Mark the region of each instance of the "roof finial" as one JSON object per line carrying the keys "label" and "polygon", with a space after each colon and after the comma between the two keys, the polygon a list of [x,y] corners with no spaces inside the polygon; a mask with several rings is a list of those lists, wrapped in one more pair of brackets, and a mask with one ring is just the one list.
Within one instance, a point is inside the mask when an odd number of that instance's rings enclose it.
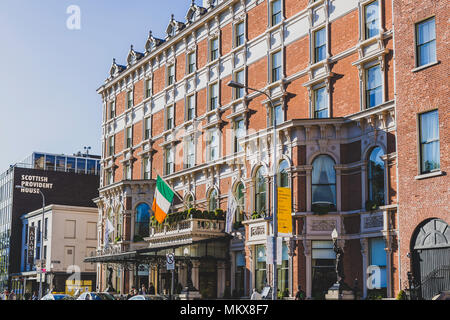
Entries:
{"label": "roof finial", "polygon": [[133,45],[132,43],[130,47],[131,51],[133,51]]}
{"label": "roof finial", "polygon": [[116,64],[116,60],[117,59],[113,58],[113,64]]}
{"label": "roof finial", "polygon": [[171,14],[171,20],[174,20],[174,14]]}

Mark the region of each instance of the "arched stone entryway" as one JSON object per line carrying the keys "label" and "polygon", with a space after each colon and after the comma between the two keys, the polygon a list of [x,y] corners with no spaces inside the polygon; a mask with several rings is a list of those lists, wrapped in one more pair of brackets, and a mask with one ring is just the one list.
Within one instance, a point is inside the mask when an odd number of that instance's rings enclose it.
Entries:
{"label": "arched stone entryway", "polygon": [[415,279],[419,285],[417,293],[421,299],[429,299],[443,291],[450,290],[450,227],[445,221],[436,218],[427,220],[420,224],[416,229],[411,240],[412,264],[412,271]]}

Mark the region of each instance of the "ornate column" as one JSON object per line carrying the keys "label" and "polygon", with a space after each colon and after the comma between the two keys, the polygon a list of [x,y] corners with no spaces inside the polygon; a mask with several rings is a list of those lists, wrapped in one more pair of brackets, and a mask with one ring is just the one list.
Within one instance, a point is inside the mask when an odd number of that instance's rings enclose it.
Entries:
{"label": "ornate column", "polygon": [[312,195],[311,191],[312,179],[312,172],[313,166],[311,165],[306,165],[308,166],[304,166],[304,167],[306,171],[306,210],[307,212],[311,212],[312,204]]}
{"label": "ornate column", "polygon": [[311,240],[309,240],[303,239],[304,252],[306,259],[306,268],[305,266],[306,272],[306,294],[307,298],[311,298],[312,292],[312,263],[311,258],[312,260],[311,251]]}
{"label": "ornate column", "polygon": [[199,289],[199,273],[200,261],[196,260],[192,260],[192,279],[193,285],[198,291]]}
{"label": "ornate column", "polygon": [[367,178],[367,167],[368,161],[364,161],[361,161],[361,208],[364,208],[365,211],[365,205],[367,198],[368,193]]}
{"label": "ornate column", "polygon": [[293,279],[294,265],[293,261],[295,254],[296,243],[294,239],[292,238],[291,237],[287,243],[288,249],[289,262],[288,260],[288,285],[289,291],[291,296],[294,296],[294,290]]}
{"label": "ornate column", "polygon": [[361,238],[360,241],[361,248],[362,264],[362,273],[363,293],[362,298],[366,298],[367,294],[367,278],[368,258],[368,238]]}
{"label": "ornate column", "polygon": [[387,296],[388,298],[392,298],[392,271],[391,273],[392,267],[392,237],[389,235],[385,235],[384,238],[385,242],[386,260],[386,276],[387,292]]}
{"label": "ornate column", "polygon": [[341,177],[342,167],[338,165],[335,165],[336,175],[336,208],[339,213],[341,210],[341,196],[342,192],[341,183]]}

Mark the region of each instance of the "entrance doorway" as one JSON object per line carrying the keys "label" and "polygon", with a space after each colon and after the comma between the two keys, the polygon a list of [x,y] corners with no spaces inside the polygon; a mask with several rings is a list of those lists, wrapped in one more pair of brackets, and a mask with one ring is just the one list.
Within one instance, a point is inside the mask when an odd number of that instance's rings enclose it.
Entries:
{"label": "entrance doorway", "polygon": [[446,222],[440,219],[432,219],[424,222],[416,228],[411,240],[412,254],[412,272],[418,285],[417,292],[419,298],[430,300],[440,292],[450,290],[450,227]]}
{"label": "entrance doorway", "polygon": [[216,260],[203,260],[201,262],[199,274],[199,290],[201,294],[203,299],[213,299],[217,298],[217,275]]}
{"label": "entrance doorway", "polygon": [[336,255],[333,249],[333,245],[332,241],[312,241],[312,290],[311,295],[313,299],[321,300],[325,299],[325,295],[329,289],[336,281],[335,263]]}

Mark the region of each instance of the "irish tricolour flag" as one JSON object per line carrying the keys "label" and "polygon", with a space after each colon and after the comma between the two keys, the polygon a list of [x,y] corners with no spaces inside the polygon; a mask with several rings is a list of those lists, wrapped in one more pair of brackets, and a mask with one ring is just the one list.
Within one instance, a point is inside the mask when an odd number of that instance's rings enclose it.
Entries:
{"label": "irish tricolour flag", "polygon": [[154,213],[156,220],[160,223],[162,223],[166,217],[169,211],[172,201],[174,197],[174,193],[172,189],[166,184],[162,178],[158,174],[157,178],[156,185],[152,209]]}

